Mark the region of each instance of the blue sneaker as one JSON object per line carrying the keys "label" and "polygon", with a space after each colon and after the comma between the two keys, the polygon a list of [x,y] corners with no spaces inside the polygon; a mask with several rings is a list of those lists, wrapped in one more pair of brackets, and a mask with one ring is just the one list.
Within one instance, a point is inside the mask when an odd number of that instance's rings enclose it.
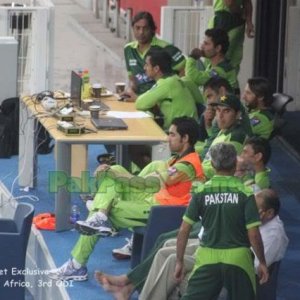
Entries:
{"label": "blue sneaker", "polygon": [[72,259],[69,259],[67,262],[60,267],[59,268],[48,271],[48,277],[55,280],[69,280],[80,281],[84,281],[88,279],[88,275],[87,268],[86,266],[83,266],[78,269],[75,268],[73,264]]}
{"label": "blue sneaker", "polygon": [[111,236],[114,232],[113,228],[111,223],[104,214],[100,213],[95,213],[89,218],[85,221],[77,221],[75,225],[75,229],[80,233],[84,235],[99,235],[104,237]]}

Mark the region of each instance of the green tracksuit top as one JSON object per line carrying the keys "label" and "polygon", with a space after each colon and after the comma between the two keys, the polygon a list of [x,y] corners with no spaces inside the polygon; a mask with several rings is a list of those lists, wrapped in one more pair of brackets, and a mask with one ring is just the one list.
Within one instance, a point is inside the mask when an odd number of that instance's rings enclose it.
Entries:
{"label": "green tracksuit top", "polygon": [[261,225],[254,196],[251,188],[245,186],[243,182],[238,178],[233,176],[225,176],[215,175],[212,179],[198,188],[191,201],[183,218],[187,223],[192,224],[199,221],[199,217],[202,217],[202,224],[204,230],[200,244],[205,247],[224,249],[242,247],[249,247],[250,245],[247,233],[247,229]]}
{"label": "green tracksuit top", "polygon": [[267,110],[252,110],[248,113],[251,126],[253,134],[256,135],[263,137],[261,138],[269,139],[274,127],[274,117],[273,113],[269,110],[265,109]]}
{"label": "green tracksuit top", "polygon": [[137,84],[137,91],[136,91],[138,95],[143,93],[150,89],[155,83],[155,81],[149,78],[145,73],[144,69],[145,59],[148,52],[152,49],[164,49],[172,58],[172,67],[174,71],[177,71],[184,67],[185,62],[185,58],[181,51],[176,47],[169,43],[154,36],[152,39],[151,44],[148,50],[141,54],[138,50],[138,42],[136,41],[131,42],[125,45],[124,50],[124,54],[126,65],[127,71],[129,76],[134,76],[135,80]]}
{"label": "green tracksuit top", "polygon": [[210,63],[207,65],[205,70],[199,70],[197,67],[197,61],[193,58],[189,57],[186,61],[185,71],[186,77],[193,81],[197,86],[203,86],[210,78],[218,76],[226,79],[230,84],[233,89],[238,89],[239,85],[238,84],[236,68],[235,70],[230,63],[229,60],[225,59],[216,66],[212,66]]}
{"label": "green tracksuit top", "polygon": [[188,85],[177,75],[172,75],[164,78],[160,78],[154,86],[149,90],[143,94],[138,97],[135,104],[136,109],[146,111],[156,106],[159,106],[160,111],[163,115],[164,121],[163,128],[168,129],[171,124],[172,120],[177,117],[184,116],[192,117],[197,119],[197,111],[194,98],[190,90]]}

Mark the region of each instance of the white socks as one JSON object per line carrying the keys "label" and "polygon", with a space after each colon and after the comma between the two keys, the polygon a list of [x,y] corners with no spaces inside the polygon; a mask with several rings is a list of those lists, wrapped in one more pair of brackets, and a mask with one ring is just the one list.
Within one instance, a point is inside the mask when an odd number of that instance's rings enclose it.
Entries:
{"label": "white socks", "polygon": [[80,263],[75,260],[75,258],[72,258],[72,263],[75,269],[80,269],[82,266]]}
{"label": "white socks", "polygon": [[107,215],[100,211],[99,211],[96,213],[94,214],[97,216],[97,220],[98,218],[104,221],[107,221],[108,217],[107,219]]}

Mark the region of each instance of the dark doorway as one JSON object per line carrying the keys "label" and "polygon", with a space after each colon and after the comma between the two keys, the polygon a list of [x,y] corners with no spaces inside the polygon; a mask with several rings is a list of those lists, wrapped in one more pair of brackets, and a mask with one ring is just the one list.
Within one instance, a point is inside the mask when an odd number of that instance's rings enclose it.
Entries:
{"label": "dark doorway", "polygon": [[254,64],[254,76],[263,76],[269,79],[275,91],[282,91],[283,79],[284,49],[285,36],[286,8],[287,4],[285,0],[264,0],[262,1],[258,0],[257,5],[256,28]]}

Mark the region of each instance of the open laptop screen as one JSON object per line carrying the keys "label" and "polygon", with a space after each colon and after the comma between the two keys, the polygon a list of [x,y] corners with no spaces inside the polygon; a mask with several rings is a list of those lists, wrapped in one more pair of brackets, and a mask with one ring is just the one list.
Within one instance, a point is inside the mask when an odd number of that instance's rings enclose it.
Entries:
{"label": "open laptop screen", "polygon": [[76,107],[80,108],[81,106],[81,95],[82,83],[82,79],[80,75],[74,71],[72,71],[71,74],[71,88],[70,95],[73,106]]}

